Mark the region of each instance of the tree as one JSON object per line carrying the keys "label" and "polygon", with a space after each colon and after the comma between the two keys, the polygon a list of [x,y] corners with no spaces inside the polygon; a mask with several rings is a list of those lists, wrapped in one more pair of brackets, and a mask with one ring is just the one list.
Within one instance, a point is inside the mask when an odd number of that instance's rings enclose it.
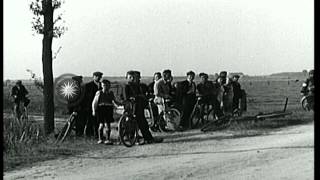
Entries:
{"label": "tree", "polygon": [[61,36],[67,30],[64,26],[56,24],[62,19],[60,13],[54,20],[54,11],[61,7],[62,1],[60,0],[33,0],[30,4],[30,9],[34,15],[32,23],[32,29],[38,34],[43,34],[42,47],[42,58],[43,78],[43,82],[44,88],[43,86],[44,104],[44,128],[45,134],[49,134],[54,131],[54,95],[53,78],[52,59],[53,61],[52,52],[52,41],[54,37],[57,38]]}

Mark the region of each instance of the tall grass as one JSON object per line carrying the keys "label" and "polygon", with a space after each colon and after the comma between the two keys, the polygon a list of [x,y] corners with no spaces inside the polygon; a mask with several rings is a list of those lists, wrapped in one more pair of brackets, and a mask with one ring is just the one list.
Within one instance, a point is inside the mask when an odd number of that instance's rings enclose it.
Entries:
{"label": "tall grass", "polygon": [[39,124],[33,123],[31,119],[19,119],[15,118],[11,115],[9,115],[3,118],[4,146],[4,152],[8,155],[17,155],[22,154],[32,149],[32,145],[33,146],[42,142],[43,142],[44,138],[42,129]]}

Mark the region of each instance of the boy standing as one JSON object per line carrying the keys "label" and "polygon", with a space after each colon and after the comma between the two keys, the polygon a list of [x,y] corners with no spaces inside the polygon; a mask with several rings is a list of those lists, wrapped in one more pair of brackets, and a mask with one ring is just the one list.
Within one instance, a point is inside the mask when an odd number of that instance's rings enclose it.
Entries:
{"label": "boy standing", "polygon": [[101,84],[102,86],[102,90],[97,91],[92,103],[92,114],[93,116],[97,116],[97,120],[99,125],[98,130],[98,144],[102,143],[103,130],[105,130],[106,137],[106,141],[104,143],[108,145],[112,145],[113,144],[111,140],[110,141],[111,128],[110,123],[114,122],[113,115],[113,107],[117,105],[115,101],[115,97],[113,92],[111,91],[110,90],[110,81],[104,79]]}

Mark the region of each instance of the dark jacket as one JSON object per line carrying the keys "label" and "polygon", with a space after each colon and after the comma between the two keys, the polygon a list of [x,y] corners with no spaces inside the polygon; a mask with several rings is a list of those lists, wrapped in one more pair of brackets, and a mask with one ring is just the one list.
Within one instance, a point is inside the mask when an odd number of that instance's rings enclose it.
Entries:
{"label": "dark jacket", "polygon": [[147,101],[146,94],[147,90],[147,86],[146,85],[141,83],[142,84],[133,83],[129,83],[125,85],[125,99],[128,100],[132,97],[135,98],[137,104],[142,105],[140,106],[144,107],[146,106],[148,102]]}
{"label": "dark jacket", "polygon": [[97,91],[102,89],[101,84],[99,81],[99,86],[98,86],[92,81],[90,82],[85,84],[85,94],[83,100],[83,105],[85,110],[90,110],[91,112],[92,107],[92,103],[94,98]]}
{"label": "dark jacket", "polygon": [[15,98],[15,101],[19,101],[23,100],[28,93],[28,92],[25,87],[26,86],[21,85],[20,88],[20,89],[16,86],[12,87],[11,91],[11,95],[13,98],[16,94],[17,98]]}
{"label": "dark jacket", "polygon": [[206,81],[205,83],[201,83],[197,84],[197,90],[199,94],[199,95],[204,96],[212,96],[214,93],[214,85],[212,81]]}
{"label": "dark jacket", "polygon": [[239,82],[233,81],[231,83],[233,88],[234,98],[239,99],[241,98],[242,94],[241,90],[241,86]]}
{"label": "dark jacket", "polygon": [[[176,96],[176,100],[178,104],[181,104],[182,102],[183,97],[185,97],[186,96],[189,89],[189,83],[186,79],[185,81],[181,81],[177,83]],[[193,93],[191,94],[195,96],[196,94],[196,86],[194,82],[193,83],[193,84],[195,88]]]}
{"label": "dark jacket", "polygon": [[148,98],[154,98],[154,86],[155,82],[154,81],[149,84],[148,85],[148,90],[147,94]]}

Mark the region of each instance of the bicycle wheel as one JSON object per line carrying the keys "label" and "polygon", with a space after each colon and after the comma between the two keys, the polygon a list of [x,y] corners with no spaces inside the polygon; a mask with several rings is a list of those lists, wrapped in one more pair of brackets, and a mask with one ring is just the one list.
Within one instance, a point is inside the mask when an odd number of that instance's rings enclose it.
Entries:
{"label": "bicycle wheel", "polygon": [[154,119],[153,112],[148,108],[144,109],[144,111],[145,117],[148,123],[149,128],[150,127],[154,126],[154,121],[153,117]]}
{"label": "bicycle wheel", "polygon": [[137,125],[133,118],[127,115],[123,115],[120,119],[118,124],[118,128],[120,140],[122,144],[123,144],[127,147],[130,147],[134,145],[137,140],[137,136],[138,134],[137,129]]}
{"label": "bicycle wheel", "polygon": [[310,111],[309,102],[308,104],[307,96],[304,96],[301,100],[301,104],[302,108],[306,111]]}
{"label": "bicycle wheel", "polygon": [[205,132],[210,131],[214,131],[221,130],[226,128],[230,125],[231,121],[230,118],[225,119],[215,120],[204,125],[201,129],[201,131]]}
{"label": "bicycle wheel", "polygon": [[[162,125],[161,128],[162,130],[167,131],[173,131],[177,130],[178,127],[180,123],[181,117],[180,119],[180,114],[179,110],[178,110],[174,108],[169,108],[171,109],[166,110],[163,115],[162,117],[165,124],[165,126]],[[165,129],[162,129],[163,128]]]}
{"label": "bicycle wheel", "polygon": [[198,126],[202,120],[200,109],[201,108],[196,107],[193,111],[190,117],[190,124],[191,128],[195,128],[198,127]]}

